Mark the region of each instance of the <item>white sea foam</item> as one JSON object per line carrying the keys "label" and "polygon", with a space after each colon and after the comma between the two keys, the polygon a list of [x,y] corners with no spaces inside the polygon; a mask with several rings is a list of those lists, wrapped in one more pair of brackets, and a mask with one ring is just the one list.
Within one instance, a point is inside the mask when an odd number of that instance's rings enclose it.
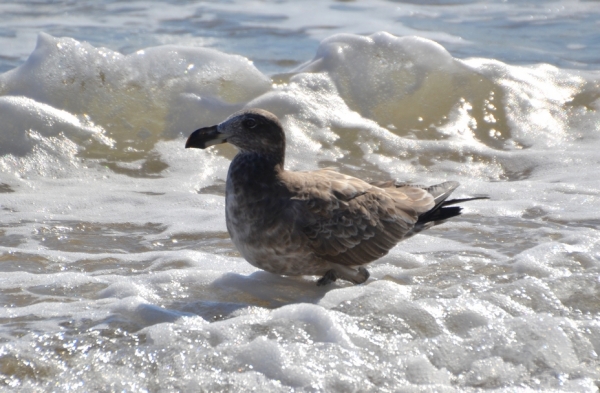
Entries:
{"label": "white sea foam", "polygon": [[[426,39],[378,33],[369,36],[333,35],[322,42],[313,59],[294,71],[269,78],[243,57],[208,49],[161,45],[125,55],[71,39],[41,35],[31,57],[18,68],[0,75],[0,199],[2,222],[0,233],[2,346],[0,350],[0,375],[6,389],[143,390],[272,391],[551,391],[586,392],[598,390],[600,340],[598,207],[600,180],[593,168],[598,166],[598,75],[544,65],[514,66],[492,59],[456,59],[442,45]],[[372,279],[359,287],[340,282],[326,288],[316,288],[313,277],[285,278],[259,271],[241,259],[229,240],[224,223],[224,180],[233,149],[224,145],[204,151],[183,149],[186,136],[196,128],[218,122],[243,106],[257,106],[275,112],[286,127],[289,145],[287,165],[297,170],[334,165],[346,173],[374,179],[395,178],[427,184],[450,178],[461,182],[457,196],[489,194],[491,200],[465,203],[465,215],[406,241],[370,267]]]}

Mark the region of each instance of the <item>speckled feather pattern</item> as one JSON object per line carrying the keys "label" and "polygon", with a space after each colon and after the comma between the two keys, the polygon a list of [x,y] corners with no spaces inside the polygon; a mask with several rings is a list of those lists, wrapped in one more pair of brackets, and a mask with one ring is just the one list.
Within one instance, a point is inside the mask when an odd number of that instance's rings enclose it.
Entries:
{"label": "speckled feather pattern", "polygon": [[459,184],[455,182],[447,182],[429,187],[413,186],[392,181],[369,183],[357,178],[341,174],[331,169],[301,172],[284,170],[285,134],[277,118],[268,112],[254,109],[237,113],[219,125],[199,130],[190,137],[186,146],[205,148],[214,140],[232,142],[240,151],[230,165],[226,185],[226,224],[232,240],[244,258],[254,266],[276,274],[289,275],[324,275],[333,270],[335,277],[358,283],[367,280],[368,272],[358,268],[386,255],[398,242],[438,223],[435,218],[445,219],[460,214],[460,207],[447,208],[444,214],[437,214],[446,199]]}

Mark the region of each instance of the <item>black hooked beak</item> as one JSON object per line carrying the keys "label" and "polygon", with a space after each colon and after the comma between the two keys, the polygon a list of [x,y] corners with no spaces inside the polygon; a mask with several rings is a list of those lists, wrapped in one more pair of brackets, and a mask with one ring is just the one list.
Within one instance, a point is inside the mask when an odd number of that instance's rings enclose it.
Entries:
{"label": "black hooked beak", "polygon": [[225,134],[219,132],[217,126],[206,127],[199,129],[193,132],[189,137],[185,145],[185,148],[197,148],[204,149],[211,146],[218,144],[225,143],[229,135]]}

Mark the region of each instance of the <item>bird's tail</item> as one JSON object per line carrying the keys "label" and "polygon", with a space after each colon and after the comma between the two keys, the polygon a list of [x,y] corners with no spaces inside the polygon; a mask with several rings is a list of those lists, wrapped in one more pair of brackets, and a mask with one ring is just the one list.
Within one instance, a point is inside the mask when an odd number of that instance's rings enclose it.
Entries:
{"label": "bird's tail", "polygon": [[448,207],[446,206],[454,205],[459,203],[471,201],[476,200],[489,199],[489,197],[471,197],[473,198],[451,199],[453,200],[444,201],[437,205],[432,209],[425,213],[420,216],[415,226],[424,225],[433,221],[433,225],[436,225],[450,218],[460,215],[463,207],[458,206],[454,206]]}
{"label": "bird's tail", "polygon": [[450,195],[459,185],[459,182],[451,181],[424,188],[424,189],[433,195],[436,204],[432,209],[420,215],[415,226],[418,227],[427,227],[438,224],[450,218],[460,215],[462,208],[458,206],[447,207],[449,206],[468,201],[484,199],[490,199],[487,196],[466,198],[447,200]]}

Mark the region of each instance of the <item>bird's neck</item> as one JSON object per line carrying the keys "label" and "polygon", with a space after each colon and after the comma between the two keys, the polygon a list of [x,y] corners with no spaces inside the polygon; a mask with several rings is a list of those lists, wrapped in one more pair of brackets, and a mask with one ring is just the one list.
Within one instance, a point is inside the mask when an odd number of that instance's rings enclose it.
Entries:
{"label": "bird's neck", "polygon": [[241,151],[235,156],[230,166],[228,178],[235,181],[235,186],[241,186],[252,187],[253,184],[273,184],[279,182],[279,174],[283,171],[284,163],[283,155],[264,154],[253,152],[245,152]]}

